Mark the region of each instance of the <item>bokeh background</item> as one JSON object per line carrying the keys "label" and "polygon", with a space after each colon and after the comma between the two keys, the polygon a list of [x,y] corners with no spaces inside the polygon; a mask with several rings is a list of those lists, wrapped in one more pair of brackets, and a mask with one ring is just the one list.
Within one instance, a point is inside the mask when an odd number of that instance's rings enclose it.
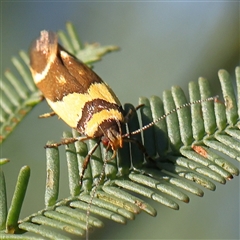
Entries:
{"label": "bokeh background", "polygon": [[[92,2],[72,1],[1,1],[1,75],[5,69],[13,69],[10,59],[13,55],[17,55],[20,49],[28,50],[31,41],[37,37],[41,29],[57,31],[65,28],[65,24],[68,20],[73,23],[84,42],[98,42],[104,45],[113,44],[120,46],[121,51],[107,55],[102,62],[95,64],[94,69],[114,90],[122,103],[130,102],[137,106],[138,96],[162,95],[163,90],[170,89],[172,85],[178,85],[187,91],[187,82],[192,81],[197,81],[198,77],[203,76],[210,79],[214,94],[219,93],[218,70],[223,68],[229,71],[234,79],[234,69],[239,63],[240,9],[239,2],[190,1],[160,2],[96,1]],[[158,204],[154,204],[158,211],[158,215],[154,218],[142,213],[136,219],[123,226],[107,221],[105,228],[91,235],[91,239],[240,239],[239,226],[239,176],[224,186],[217,184],[217,189],[214,193],[206,190],[204,198],[192,196],[189,204],[180,203],[180,211],[174,211]],[[43,147],[47,140],[59,140],[63,130],[69,130],[68,126],[55,118],[40,120],[37,116],[50,110],[44,101],[34,109],[17,128],[1,147],[1,157],[9,157],[11,162],[3,167],[7,183],[9,202],[12,196],[19,169],[24,165],[29,165],[31,169],[31,176],[26,198],[21,215],[22,218],[44,207],[45,163],[45,152]],[[66,165],[62,156],[61,169],[61,186],[60,197],[68,196],[67,184]],[[239,167],[238,162],[233,162]]]}

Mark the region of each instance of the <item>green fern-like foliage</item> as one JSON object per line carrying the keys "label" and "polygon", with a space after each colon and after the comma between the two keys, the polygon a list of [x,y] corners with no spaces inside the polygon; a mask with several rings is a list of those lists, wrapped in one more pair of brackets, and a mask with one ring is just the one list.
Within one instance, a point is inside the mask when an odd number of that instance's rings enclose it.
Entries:
{"label": "green fern-like foliage", "polygon": [[[84,159],[88,151],[95,145],[96,141],[80,142],[66,146],[66,155],[70,196],[64,199],[59,199],[59,153],[57,148],[46,149],[47,177],[45,195],[45,208],[21,220],[18,219],[23,201],[30,173],[29,167],[25,166],[20,171],[15,191],[10,208],[6,208],[6,189],[3,171],[0,171],[0,194],[1,198],[0,215],[0,238],[7,239],[11,233],[11,239],[39,239],[43,237],[53,239],[69,239],[69,232],[74,236],[83,236],[86,231],[86,221],[88,221],[88,230],[103,227],[103,218],[107,218],[119,223],[124,223],[128,220],[133,220],[137,214],[143,211],[153,216],[157,215],[156,210],[143,199],[147,197],[174,210],[180,208],[176,200],[188,202],[189,198],[186,192],[199,196],[203,196],[203,192],[196,184],[210,190],[215,190],[215,182],[223,184],[239,174],[239,169],[223,157],[225,155],[240,161],[240,67],[236,67],[237,94],[235,95],[233,87],[229,74],[223,69],[218,72],[221,85],[223,98],[217,98],[213,101],[206,101],[199,104],[194,104],[189,107],[181,108],[153,126],[134,137],[143,144],[152,161],[145,161],[143,153],[136,144],[124,143],[124,148],[119,150],[116,158],[106,162],[105,159],[111,159],[111,152],[106,152],[101,146],[95,151],[83,178],[82,186],[79,185],[80,175]],[[23,60],[24,64],[15,58],[14,63],[21,75],[26,86],[20,85],[19,80],[8,72],[6,77],[14,87],[14,90],[6,84],[0,85],[5,95],[2,102],[1,127],[3,141],[28,111],[41,100],[41,96],[32,81],[28,68],[28,58],[22,51],[20,55]],[[140,117],[136,114],[132,117],[126,127],[129,132],[139,129],[140,125],[144,126],[175,108],[188,102],[187,98],[180,87],[175,86],[170,90],[164,91],[162,99],[156,96],[149,98],[139,98],[139,104],[144,104],[140,111]],[[82,45],[77,36],[72,25],[68,23],[67,28],[68,35],[62,32],[58,32],[64,47],[88,64],[98,60],[106,52],[116,50],[115,46]],[[194,82],[189,83],[189,94],[191,102],[212,97],[209,81],[200,77],[198,83]],[[63,133],[63,137],[78,136],[77,131]],[[126,112],[135,107],[125,103],[124,108]],[[101,182],[99,182],[103,167],[105,170]],[[22,234],[26,232],[38,234],[33,236]],[[1,159],[0,164],[6,163],[8,159]],[[86,216],[90,208],[90,216]],[[18,97],[12,99],[13,95]]]}

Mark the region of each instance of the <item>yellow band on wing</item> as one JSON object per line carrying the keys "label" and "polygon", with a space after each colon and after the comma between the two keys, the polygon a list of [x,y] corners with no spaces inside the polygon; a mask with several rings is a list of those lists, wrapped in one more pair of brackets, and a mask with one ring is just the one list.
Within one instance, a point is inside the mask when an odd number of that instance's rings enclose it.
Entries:
{"label": "yellow band on wing", "polygon": [[[101,99],[114,104],[120,105],[119,101],[116,96],[111,93],[108,87],[105,83],[93,83],[95,84],[91,84],[88,90],[85,94],[77,93],[71,93],[63,97],[62,101],[58,101],[54,102],[48,99],[46,99],[48,103],[54,112],[64,121],[72,128],[76,128],[77,125],[82,116],[82,111],[86,102],[89,102],[95,99]],[[122,114],[115,110],[118,114]],[[122,115],[121,118],[122,120]]]}

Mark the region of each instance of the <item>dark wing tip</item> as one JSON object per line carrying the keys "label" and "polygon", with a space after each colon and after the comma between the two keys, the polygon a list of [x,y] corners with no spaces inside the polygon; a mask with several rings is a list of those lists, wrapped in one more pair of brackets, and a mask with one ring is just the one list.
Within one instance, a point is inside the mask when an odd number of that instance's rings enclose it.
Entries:
{"label": "dark wing tip", "polygon": [[43,71],[47,64],[50,58],[50,56],[55,56],[57,51],[58,42],[57,34],[53,32],[44,30],[40,32],[40,36],[35,40],[33,42],[30,48],[30,65],[32,70],[36,72],[40,73]]}

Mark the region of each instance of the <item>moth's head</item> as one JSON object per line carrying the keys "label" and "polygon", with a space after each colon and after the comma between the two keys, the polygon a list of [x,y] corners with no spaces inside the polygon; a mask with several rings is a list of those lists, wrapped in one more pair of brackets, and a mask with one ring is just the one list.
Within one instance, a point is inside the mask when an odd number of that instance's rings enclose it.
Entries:
{"label": "moth's head", "polygon": [[112,158],[114,158],[116,154],[118,149],[123,147],[122,128],[122,122],[118,121],[120,120],[115,119],[112,123],[110,127],[106,128],[103,130],[103,134],[101,138],[101,141],[103,144],[107,149],[111,148],[113,150],[113,154]]}
{"label": "moth's head", "polygon": [[123,141],[122,137],[121,132],[117,131],[114,129],[110,128],[109,130],[108,128],[102,137],[101,140],[104,146],[107,147],[111,147],[112,150],[115,151],[119,148],[122,148],[123,142]]}

